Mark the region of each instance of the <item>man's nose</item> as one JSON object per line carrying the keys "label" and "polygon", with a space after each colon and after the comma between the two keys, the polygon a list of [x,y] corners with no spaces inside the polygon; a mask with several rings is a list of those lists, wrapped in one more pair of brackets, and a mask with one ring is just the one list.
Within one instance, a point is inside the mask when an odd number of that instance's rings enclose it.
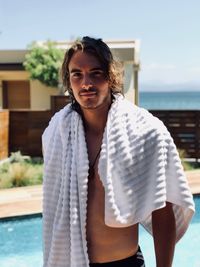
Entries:
{"label": "man's nose", "polygon": [[87,89],[91,88],[93,86],[90,76],[87,74],[83,76],[82,84],[82,88]]}

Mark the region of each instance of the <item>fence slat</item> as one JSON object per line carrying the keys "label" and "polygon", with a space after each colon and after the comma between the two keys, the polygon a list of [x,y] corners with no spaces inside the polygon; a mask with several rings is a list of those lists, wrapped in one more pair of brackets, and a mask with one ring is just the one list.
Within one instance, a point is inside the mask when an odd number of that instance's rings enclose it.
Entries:
{"label": "fence slat", "polygon": [[199,159],[200,157],[200,111],[198,110],[190,110],[186,111],[178,110],[150,110],[150,112],[161,120],[162,120],[165,125],[168,129],[171,134],[178,149],[183,150],[184,150],[185,154],[186,157],[191,158]]}
{"label": "fence slat", "polygon": [[51,111],[16,111],[10,110],[10,129],[9,148],[9,152],[15,152],[20,150],[22,154],[33,156],[42,156],[41,136],[44,130],[47,126],[50,119],[52,115]]}
{"label": "fence slat", "polygon": [[7,110],[0,110],[0,160],[6,158],[8,155],[8,139],[9,133],[8,129],[9,121],[9,111]]}

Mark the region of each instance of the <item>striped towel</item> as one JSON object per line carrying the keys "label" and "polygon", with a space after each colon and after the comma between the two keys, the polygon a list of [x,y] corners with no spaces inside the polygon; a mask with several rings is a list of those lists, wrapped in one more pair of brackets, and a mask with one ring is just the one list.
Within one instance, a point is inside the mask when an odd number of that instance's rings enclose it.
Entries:
{"label": "striped towel", "polygon": [[[194,212],[194,202],[174,143],[164,124],[147,111],[134,105],[118,95],[110,108],[102,142],[98,171],[105,190],[105,224],[112,227],[126,227],[140,222],[152,234],[151,219],[152,211],[164,207],[167,201],[172,203],[176,221],[176,241],[180,239],[186,230]],[[87,187],[89,164],[83,124],[82,120],[79,114],[71,109],[70,103],[52,118],[42,137],[44,156],[44,176],[43,225],[44,251],[44,267],[89,267],[86,236]]]}

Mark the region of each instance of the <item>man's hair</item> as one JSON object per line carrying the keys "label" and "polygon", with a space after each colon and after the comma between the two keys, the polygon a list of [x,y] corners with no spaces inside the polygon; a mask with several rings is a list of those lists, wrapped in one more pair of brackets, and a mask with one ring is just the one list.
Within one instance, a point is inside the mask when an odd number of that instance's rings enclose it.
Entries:
{"label": "man's hair", "polygon": [[61,72],[64,89],[68,91],[72,101],[72,107],[76,110],[79,105],[75,99],[70,85],[69,64],[71,59],[74,54],[78,51],[86,52],[96,57],[99,61],[105,73],[105,76],[109,83],[109,87],[113,94],[118,93],[122,93],[122,71],[121,64],[114,60],[113,56],[107,44],[102,41],[102,39],[97,39],[86,36],[81,39],[74,42],[70,48],[66,51],[63,62]]}

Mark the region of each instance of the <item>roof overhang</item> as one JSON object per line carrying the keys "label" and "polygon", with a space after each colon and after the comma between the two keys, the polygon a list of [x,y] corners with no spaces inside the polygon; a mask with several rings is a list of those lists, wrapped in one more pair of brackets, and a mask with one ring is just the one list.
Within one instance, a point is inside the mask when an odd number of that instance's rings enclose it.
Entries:
{"label": "roof overhang", "polygon": [[[140,42],[139,40],[135,40],[127,41],[129,40],[126,40],[122,41],[106,41],[107,44],[111,50],[113,54],[117,59],[121,61],[132,62],[135,64],[139,64],[139,56]],[[62,41],[58,42],[57,41],[57,46],[61,48],[66,50],[69,49],[73,42],[69,42]],[[42,42],[39,42],[37,43],[42,45]]]}
{"label": "roof overhang", "polygon": [[[140,43],[137,39],[132,41],[106,41],[106,42],[110,48],[113,54],[118,60],[126,62],[131,62],[136,65],[139,65],[139,53]],[[0,64],[23,63],[24,59],[25,61],[25,56],[28,52],[28,50],[0,50]],[[57,47],[66,50],[71,46],[72,42],[60,41],[61,42],[56,42]],[[37,42],[37,44],[42,46],[46,43],[44,42]]]}
{"label": "roof overhang", "polygon": [[24,61],[25,57],[26,53],[27,55],[28,50],[0,50],[0,64],[10,64],[14,63],[12,64],[22,63]]}

